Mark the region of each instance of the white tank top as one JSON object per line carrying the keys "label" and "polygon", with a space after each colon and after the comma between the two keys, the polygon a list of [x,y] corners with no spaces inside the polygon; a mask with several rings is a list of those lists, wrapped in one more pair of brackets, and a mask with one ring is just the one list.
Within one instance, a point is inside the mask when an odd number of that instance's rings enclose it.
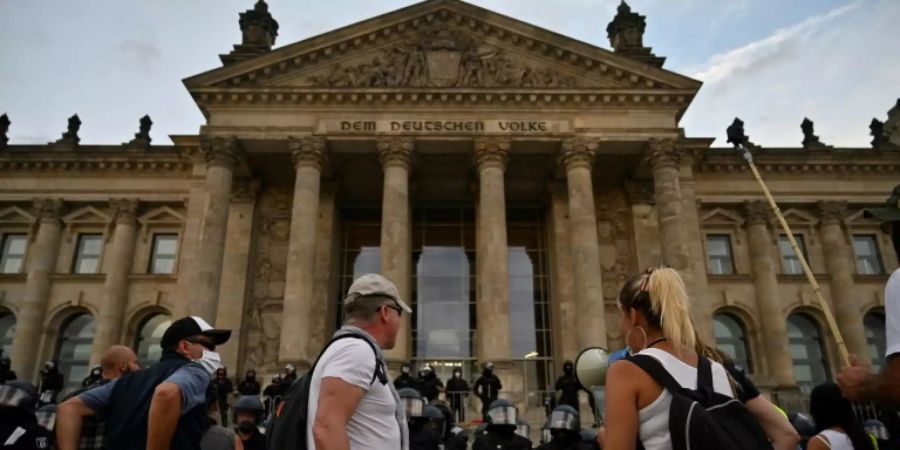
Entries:
{"label": "white tank top", "polygon": [[[673,450],[669,431],[669,411],[673,396],[664,388],[659,397],[646,407],[638,411],[639,417],[639,437],[646,450]],[[637,353],[641,355],[648,355],[659,361],[662,365],[682,387],[696,389],[697,383],[697,369],[683,362],[673,355],[663,350],[652,348],[648,348]],[[721,364],[711,361],[712,369],[713,387],[715,392],[732,397],[733,395],[726,371]]]}
{"label": "white tank top", "polygon": [[833,430],[824,430],[815,437],[820,440],[822,436],[828,439],[823,440],[831,450],[855,450],[848,435],[844,432]]}

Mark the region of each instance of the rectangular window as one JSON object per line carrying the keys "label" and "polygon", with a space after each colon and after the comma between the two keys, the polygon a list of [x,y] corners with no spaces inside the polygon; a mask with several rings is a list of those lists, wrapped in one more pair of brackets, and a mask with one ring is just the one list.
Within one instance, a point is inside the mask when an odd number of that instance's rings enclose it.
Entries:
{"label": "rectangular window", "polygon": [[175,264],[177,256],[178,238],[178,234],[155,234],[153,238],[153,244],[150,267],[150,273],[155,274],[170,274],[174,273]]}
{"label": "rectangular window", "polygon": [[880,275],[884,273],[877,246],[876,236],[872,235],[853,235],[853,248],[856,256],[858,269],[859,273],[863,275]]}
{"label": "rectangular window", "polygon": [[103,236],[100,234],[79,234],[73,268],[73,272],[77,274],[94,274],[98,272],[100,259],[103,243]]}
{"label": "rectangular window", "polygon": [[734,270],[732,254],[732,249],[729,235],[707,235],[708,270],[711,275],[729,275],[734,274]]}
{"label": "rectangular window", "polygon": [[[781,255],[782,265],[782,273],[788,275],[800,275],[804,273],[800,259],[791,246],[789,240],[786,235],[781,235],[779,238],[779,250]],[[804,257],[807,257],[807,252],[804,239],[802,235],[793,235]]]}
{"label": "rectangular window", "polygon": [[0,253],[0,273],[18,273],[21,271],[25,255],[27,238],[25,234],[8,234],[3,236],[2,247],[2,253]]}

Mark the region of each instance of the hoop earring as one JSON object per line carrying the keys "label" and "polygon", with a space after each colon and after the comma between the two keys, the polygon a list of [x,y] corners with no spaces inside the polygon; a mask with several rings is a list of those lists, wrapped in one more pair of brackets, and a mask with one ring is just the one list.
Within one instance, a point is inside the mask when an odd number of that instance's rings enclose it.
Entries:
{"label": "hoop earring", "polygon": [[[638,352],[646,348],[648,341],[646,331],[642,327],[638,326],[634,326],[627,334],[625,339],[626,347],[627,345],[629,355],[633,355]],[[639,330],[643,336],[643,345],[640,349],[636,349],[630,345],[630,335],[635,329]]]}

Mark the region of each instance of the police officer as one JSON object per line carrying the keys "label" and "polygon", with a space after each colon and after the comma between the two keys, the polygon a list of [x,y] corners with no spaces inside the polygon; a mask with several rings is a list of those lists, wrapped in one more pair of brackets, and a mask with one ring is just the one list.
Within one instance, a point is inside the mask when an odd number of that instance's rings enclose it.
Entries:
{"label": "police officer", "polygon": [[35,414],[38,425],[42,427],[52,434],[56,423],[57,409],[57,404],[49,404],[39,407]]}
{"label": "police officer", "polygon": [[443,415],[443,420],[439,427],[436,423],[435,428],[439,428],[443,430],[441,440],[444,450],[466,450],[468,447],[469,431],[455,424],[453,413],[452,415],[450,408],[446,402],[439,400],[435,400],[426,407],[426,414],[432,422],[438,420],[434,413],[432,408],[437,410]]}
{"label": "police officer", "polygon": [[394,385],[397,390],[407,388],[411,388],[421,392],[418,383],[415,378],[411,376],[412,370],[412,366],[408,363],[403,363],[401,366],[400,374],[394,381]]}
{"label": "police officer", "polygon": [[290,364],[286,364],[284,371],[284,375],[282,379],[282,395],[285,394],[296,380],[298,378],[297,371],[294,365]]}
{"label": "police officer", "polygon": [[547,428],[549,428],[550,440],[537,448],[540,450],[561,450],[577,448],[582,440],[580,432],[580,417],[578,411],[573,408],[569,405],[559,405],[553,410],[548,418]]}
{"label": "police officer", "polygon": [[259,383],[256,379],[256,373],[254,369],[249,369],[246,373],[245,378],[239,382],[238,387],[238,393],[243,396],[246,395],[253,395],[258,396],[261,391],[261,387]]}
{"label": "police officer", "polygon": [[499,399],[489,405],[485,418],[487,425],[484,430],[477,433],[472,450],[528,450],[532,448],[530,440],[517,434],[518,414],[517,408],[507,400]]}
{"label": "police officer", "polygon": [[555,385],[555,390],[559,392],[559,398],[558,405],[569,405],[578,412],[579,410],[579,403],[578,394],[581,388],[575,376],[574,369],[574,365],[572,361],[566,360],[563,366],[563,375],[558,378]]}
{"label": "police officer", "polygon": [[58,394],[64,387],[64,377],[59,371],[54,361],[46,361],[40,374],[41,378],[41,383],[39,389],[40,396],[39,403],[44,404],[56,403],[56,398]]}
{"label": "police officer", "polygon": [[11,368],[11,362],[10,358],[6,357],[0,357],[0,384],[17,379],[17,375]]}
{"label": "police officer", "polygon": [[432,427],[428,426],[429,419],[424,415],[425,404],[422,395],[416,390],[409,388],[403,388],[397,392],[404,406],[408,422],[409,436],[409,446],[410,450],[439,450],[440,436]]}
{"label": "police officer", "polygon": [[218,397],[217,398],[220,410],[220,424],[228,424],[227,416],[229,405],[228,396],[234,392],[233,384],[227,375],[227,370],[224,366],[216,370],[216,375],[212,382],[215,386]]}
{"label": "police officer", "polygon": [[262,420],[264,411],[263,405],[258,396],[252,395],[244,395],[239,397],[234,406],[235,428],[236,432],[242,443],[245,450],[266,450],[266,440],[259,429],[259,425]]}
{"label": "police officer", "polygon": [[468,383],[462,376],[462,368],[454,368],[451,379],[447,380],[446,390],[447,398],[449,401],[451,410],[454,415],[454,418],[458,423],[465,422],[465,399],[469,394],[470,387]]}
{"label": "police officer", "polygon": [[420,371],[418,382],[421,388],[420,391],[427,401],[430,402],[438,398],[440,393],[444,390],[444,385],[441,379],[436,374],[431,366],[425,364]]}
{"label": "police officer", "polygon": [[263,390],[263,395],[265,398],[265,405],[264,403],[266,414],[268,415],[272,409],[272,402],[281,397],[280,389],[281,389],[281,376],[277,374],[272,378],[272,382]]}
{"label": "police officer", "polygon": [[49,449],[51,442],[51,435],[49,431],[38,424],[35,414],[35,409],[38,399],[35,389],[30,383],[13,380],[0,386],[0,443],[3,449],[18,450]]}
{"label": "police officer", "polygon": [[475,381],[473,388],[475,395],[479,397],[482,403],[482,415],[487,414],[488,409],[491,404],[498,399],[499,391],[503,388],[499,378],[493,374],[494,365],[491,361],[483,364],[482,375]]}
{"label": "police officer", "polygon": [[99,383],[103,380],[102,373],[102,366],[98,365],[93,366],[89,375],[82,382],[82,388],[87,388]]}

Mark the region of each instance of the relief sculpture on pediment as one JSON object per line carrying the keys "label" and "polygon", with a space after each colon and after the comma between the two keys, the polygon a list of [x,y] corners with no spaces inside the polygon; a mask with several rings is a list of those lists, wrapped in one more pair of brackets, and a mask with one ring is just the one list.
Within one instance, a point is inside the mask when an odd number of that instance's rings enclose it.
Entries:
{"label": "relief sculpture on pediment", "polygon": [[516,87],[550,88],[555,87],[575,87],[577,83],[575,78],[552,69],[520,63],[509,57],[503,49],[481,42],[460,31],[444,27],[422,32],[415,36],[391,47],[374,57],[369,62],[346,65],[337,62],[323,75],[309,77],[308,81],[317,87]]}

